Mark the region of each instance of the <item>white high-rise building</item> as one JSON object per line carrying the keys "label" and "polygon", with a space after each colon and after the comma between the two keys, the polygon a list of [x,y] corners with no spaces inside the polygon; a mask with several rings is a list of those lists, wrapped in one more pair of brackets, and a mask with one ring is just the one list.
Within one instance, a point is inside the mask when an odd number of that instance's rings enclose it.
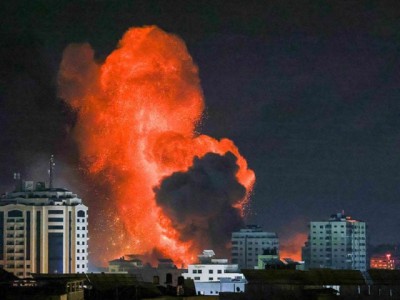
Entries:
{"label": "white high-rise building", "polygon": [[20,181],[15,191],[4,194],[0,200],[0,267],[20,277],[28,277],[32,273],[67,273],[88,272],[88,209],[77,195],[63,188],[46,188],[44,182]]}
{"label": "white high-rise building", "polygon": [[233,232],[231,241],[232,245],[231,255],[232,257],[232,263],[238,264],[240,269],[252,269],[258,265],[258,255],[263,255],[270,254],[279,255],[279,240],[277,234],[272,232],[264,232],[258,225],[248,225],[245,229],[241,229],[239,232]]}
{"label": "white high-rise building", "polygon": [[367,226],[365,222],[355,220],[343,213],[338,213],[332,216],[328,221],[316,221],[310,222],[309,229],[309,238],[302,250],[302,254],[306,269],[315,268],[350,269],[365,271],[367,267]]}

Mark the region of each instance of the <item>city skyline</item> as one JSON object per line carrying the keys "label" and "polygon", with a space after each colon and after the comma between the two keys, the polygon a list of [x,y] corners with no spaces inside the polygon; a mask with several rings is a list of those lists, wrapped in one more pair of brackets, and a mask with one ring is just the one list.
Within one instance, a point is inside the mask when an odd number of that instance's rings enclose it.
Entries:
{"label": "city skyline", "polygon": [[[97,182],[87,177],[79,162],[77,145],[71,134],[76,123],[76,114],[58,97],[57,76],[63,51],[69,44],[87,42],[93,47],[96,60],[102,61],[110,54],[125,31],[131,27],[155,24],[167,32],[179,36],[187,46],[189,54],[198,68],[206,109],[198,131],[216,138],[229,138],[235,143],[256,175],[256,180],[245,220],[247,224],[259,224],[267,231],[278,232],[283,252],[300,248],[306,239],[307,223],[338,210],[369,223],[371,242],[396,244],[400,242],[399,223],[396,213],[399,209],[400,123],[398,40],[399,22],[389,5],[355,4],[331,5],[313,4],[292,6],[284,3],[267,5],[260,2],[211,4],[206,1],[166,3],[151,1],[113,5],[105,2],[94,5],[18,1],[14,4],[6,3],[2,12],[4,23],[2,27],[0,128],[1,132],[0,181],[0,191],[7,191],[13,185],[12,174],[18,170],[27,178],[45,177],[46,167],[39,166],[54,152],[58,160],[57,179],[61,185],[77,191],[90,207],[93,239],[99,241],[104,233],[102,228],[114,223],[104,212],[112,199],[101,197],[108,189],[107,182]],[[118,233],[124,225],[117,223]]]}

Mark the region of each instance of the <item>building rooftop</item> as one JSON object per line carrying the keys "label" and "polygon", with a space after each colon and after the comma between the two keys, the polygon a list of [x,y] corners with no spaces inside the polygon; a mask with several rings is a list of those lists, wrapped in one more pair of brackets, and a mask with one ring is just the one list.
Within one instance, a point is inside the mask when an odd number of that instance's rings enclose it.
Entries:
{"label": "building rooftop", "polygon": [[74,193],[64,188],[46,188],[45,183],[41,182],[27,181],[20,181],[13,192],[8,192],[2,195],[0,199],[0,206],[12,204],[33,205],[41,206],[44,205],[75,205],[82,204],[82,200]]}
{"label": "building rooftop", "polygon": [[309,285],[362,285],[366,283],[361,272],[356,270],[343,270],[321,269],[313,269],[308,271],[288,270],[241,270],[249,282],[255,282],[277,284]]}

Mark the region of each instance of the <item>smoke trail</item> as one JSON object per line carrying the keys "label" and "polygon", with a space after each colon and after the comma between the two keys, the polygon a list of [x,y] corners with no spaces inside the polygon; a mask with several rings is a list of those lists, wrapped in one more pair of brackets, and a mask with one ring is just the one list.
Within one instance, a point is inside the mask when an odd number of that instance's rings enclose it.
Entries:
{"label": "smoke trail", "polygon": [[[194,259],[198,251],[199,243],[193,240],[180,240],[181,234],[173,225],[174,220],[157,205],[153,188],[161,183],[162,179],[176,172],[187,172],[192,165],[194,156],[201,158],[210,152],[222,155],[229,151],[236,157],[239,168],[236,174],[237,181],[247,189],[239,201],[235,201],[235,206],[241,213],[255,179],[254,173],[247,168],[247,163],[231,140],[225,139],[219,141],[207,136],[195,134],[196,126],[201,119],[204,103],[197,70],[184,44],[178,37],[166,33],[154,26],[141,28],[133,28],[126,32],[117,49],[111,53],[103,64],[99,65],[94,60],[94,53],[88,44],[80,45],[71,45],[65,49],[59,72],[59,95],[78,113],[78,120],[73,132],[79,148],[81,161],[92,180],[102,187],[106,185],[103,195],[96,195],[96,201],[107,201],[118,210],[116,215],[112,215],[112,220],[106,223],[112,227],[102,229],[101,238],[93,236],[91,245],[95,260],[103,260],[129,252],[143,253],[151,252],[156,245],[160,252],[174,259],[176,263],[188,262]],[[107,243],[114,246],[107,254],[103,253],[103,245]],[[111,241],[104,242],[104,237],[109,237]]]}

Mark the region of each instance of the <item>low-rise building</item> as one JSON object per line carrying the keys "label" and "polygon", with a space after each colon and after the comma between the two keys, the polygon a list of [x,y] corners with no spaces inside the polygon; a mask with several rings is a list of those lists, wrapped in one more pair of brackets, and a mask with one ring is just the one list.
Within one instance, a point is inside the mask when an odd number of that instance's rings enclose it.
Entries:
{"label": "low-rise building", "polygon": [[221,291],[243,292],[244,290],[246,281],[243,274],[241,273],[237,264],[229,264],[227,259],[222,259],[212,258],[216,255],[213,250],[204,250],[202,254],[198,256],[199,260],[199,264],[190,264],[188,267],[188,272],[181,275],[186,279],[192,279],[195,284],[197,294],[206,295],[218,295]]}

